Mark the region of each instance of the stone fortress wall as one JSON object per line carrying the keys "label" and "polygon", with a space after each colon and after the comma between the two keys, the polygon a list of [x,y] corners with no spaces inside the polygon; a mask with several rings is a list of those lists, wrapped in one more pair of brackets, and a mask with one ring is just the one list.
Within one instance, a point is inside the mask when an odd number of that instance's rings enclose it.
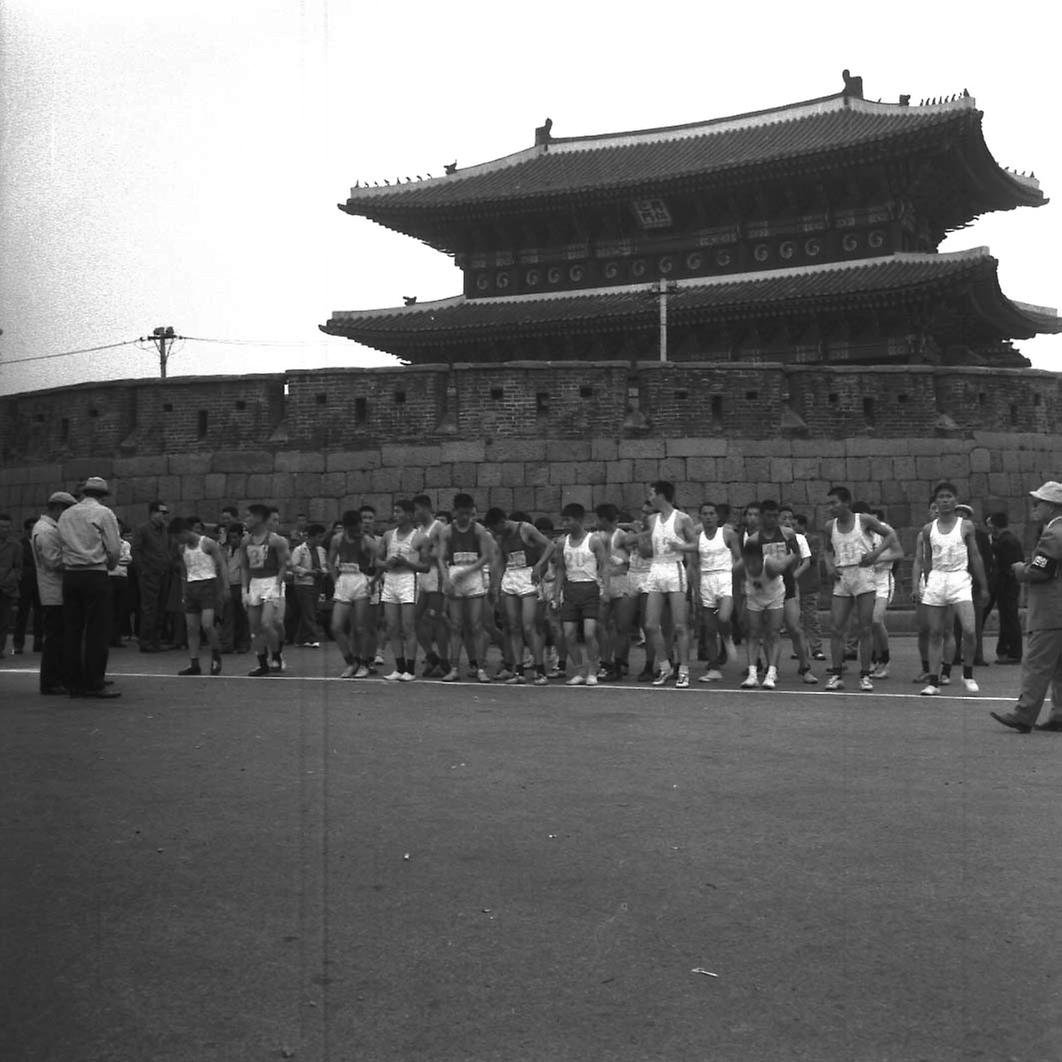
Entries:
{"label": "stone fortress wall", "polygon": [[128,523],[144,519],[147,502],[161,496],[178,512],[214,519],[223,504],[277,503],[288,520],[298,511],[325,522],[366,501],[388,516],[392,500],[424,491],[446,509],[457,490],[471,491],[482,511],[493,505],[555,516],[571,500],[590,506],[608,499],[631,509],[641,503],[646,482],[660,477],[676,482],[679,504],[691,508],[707,497],[737,506],[768,496],[791,502],[820,528],[826,517],[826,492],[832,484],[847,484],[856,496],[883,507],[909,552],[933,483],[948,477],[975,506],[990,501],[1008,509],[1017,532],[1028,540],[1026,492],[1046,479],[1062,479],[1062,375],[1040,371],[928,366],[900,367],[708,363],[532,363],[290,371],[284,374],[115,381],[0,397],[0,508],[19,520],[38,512],[49,492],[96,473],[111,479],[114,507]]}

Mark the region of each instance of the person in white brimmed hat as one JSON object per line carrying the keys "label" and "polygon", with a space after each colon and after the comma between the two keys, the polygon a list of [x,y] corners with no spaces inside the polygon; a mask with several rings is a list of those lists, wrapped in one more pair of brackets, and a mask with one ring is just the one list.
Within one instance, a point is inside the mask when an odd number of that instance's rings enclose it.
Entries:
{"label": "person in white brimmed hat", "polygon": [[106,684],[106,671],[113,614],[112,589],[108,571],[118,565],[121,552],[121,538],[116,515],[100,501],[110,493],[108,483],[100,477],[89,477],[82,488],[82,500],[64,511],[58,521],[58,532],[62,548],[64,628],[63,667],[66,687],[72,697],[111,698],[120,695]]}
{"label": "person in white brimmed hat", "polygon": [[1035,726],[1049,686],[1052,694],[1052,710],[1048,721],[1035,728],[1047,731],[1062,731],[1062,482],[1050,481],[1029,494],[1034,499],[1033,518],[1044,527],[1030,562],[1016,562],[1012,569],[1017,580],[1028,587],[1027,599],[1026,644],[1022,664],[1021,691],[1016,708],[1010,713],[989,713],[999,722],[1021,733],[1028,733]]}

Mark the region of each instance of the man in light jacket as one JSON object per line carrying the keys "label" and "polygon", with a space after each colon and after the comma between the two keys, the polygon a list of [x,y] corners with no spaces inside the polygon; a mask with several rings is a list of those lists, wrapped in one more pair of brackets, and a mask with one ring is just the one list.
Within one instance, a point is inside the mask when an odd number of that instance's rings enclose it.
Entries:
{"label": "man in light jacket", "polygon": [[106,480],[91,476],[82,488],[83,500],[62,512],[57,525],[62,548],[64,645],[63,666],[66,687],[71,697],[113,698],[121,695],[106,684],[105,678],[113,614],[112,589],[108,572],[120,562],[121,539],[116,515],[100,501],[110,493]]}

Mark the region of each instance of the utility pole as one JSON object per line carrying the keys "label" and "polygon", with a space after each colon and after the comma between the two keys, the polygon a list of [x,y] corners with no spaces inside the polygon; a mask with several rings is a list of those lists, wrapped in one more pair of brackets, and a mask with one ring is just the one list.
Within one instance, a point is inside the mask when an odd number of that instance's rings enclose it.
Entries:
{"label": "utility pole", "polygon": [[168,343],[171,348],[173,340],[177,338],[174,328],[170,326],[159,326],[154,329],[152,335],[148,337],[143,337],[153,342],[156,346],[159,353],[160,375],[163,380],[167,377]]}

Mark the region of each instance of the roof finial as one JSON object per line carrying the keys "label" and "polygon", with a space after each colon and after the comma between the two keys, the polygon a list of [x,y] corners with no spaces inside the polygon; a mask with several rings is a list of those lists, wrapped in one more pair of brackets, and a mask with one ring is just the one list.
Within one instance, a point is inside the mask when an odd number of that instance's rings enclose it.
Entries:
{"label": "roof finial", "polygon": [[451,163],[444,165],[445,174],[450,175],[454,174],[457,170],[457,162],[456,160]]}
{"label": "roof finial", "polygon": [[548,146],[551,139],[552,119],[547,117],[542,126],[535,129],[535,146]]}
{"label": "roof finial", "polygon": [[905,107],[910,105],[911,98],[910,94],[901,94],[899,98],[899,105]]}
{"label": "roof finial", "polygon": [[844,84],[843,95],[863,99],[863,81],[861,77],[852,75],[848,69],[844,69],[842,73]]}
{"label": "roof finial", "polygon": [[403,300],[405,306],[411,306],[417,304],[417,296],[411,296],[405,295],[402,296]]}

